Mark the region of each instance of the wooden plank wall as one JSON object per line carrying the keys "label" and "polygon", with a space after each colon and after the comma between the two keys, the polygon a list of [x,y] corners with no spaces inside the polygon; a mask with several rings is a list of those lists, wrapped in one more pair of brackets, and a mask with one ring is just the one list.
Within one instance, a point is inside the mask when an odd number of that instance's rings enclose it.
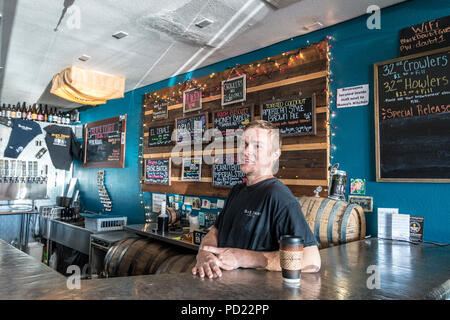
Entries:
{"label": "wooden plank wall", "polygon": [[[327,40],[302,48],[291,51],[246,65],[240,66],[209,76],[193,80],[190,84],[194,86],[199,85],[203,87],[203,109],[188,113],[184,116],[189,116],[208,111],[209,125],[212,129],[212,112],[221,109],[221,81],[246,73],[247,77],[247,102],[223,106],[229,108],[245,105],[254,107],[255,119],[260,119],[259,107],[262,102],[273,99],[279,99],[296,96],[301,92],[302,97],[306,97],[316,94],[317,135],[311,136],[284,137],[280,162],[280,168],[276,176],[289,187],[295,196],[314,195],[313,190],[318,186],[322,186],[321,196],[327,196],[329,156],[329,137],[328,78],[329,70],[328,47]],[[144,107],[144,141],[143,158],[165,158],[176,155],[172,151],[173,146],[148,148],[148,129],[152,126],[159,126],[171,123],[178,117],[183,117],[182,99],[184,90],[189,89],[189,84],[183,83],[157,91],[145,94]],[[143,183],[143,192],[173,193],[215,197],[226,197],[230,188],[212,188],[211,166],[206,164],[202,165],[202,182],[181,182],[181,165],[176,165],[172,162],[171,186],[148,185]],[[169,120],[151,121],[151,114],[150,105],[162,101],[169,101],[168,113]],[[209,144],[202,144],[204,148]]]}

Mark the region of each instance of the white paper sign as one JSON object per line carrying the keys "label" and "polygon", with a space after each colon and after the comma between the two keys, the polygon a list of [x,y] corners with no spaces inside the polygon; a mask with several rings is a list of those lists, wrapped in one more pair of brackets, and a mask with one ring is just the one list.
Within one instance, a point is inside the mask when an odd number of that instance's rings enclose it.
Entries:
{"label": "white paper sign", "polygon": [[378,222],[378,238],[392,239],[392,218],[393,214],[398,214],[399,209],[397,208],[378,208],[377,212]]}
{"label": "white paper sign", "polygon": [[217,202],[217,208],[223,208],[224,206],[224,200],[220,199],[218,199]]}
{"label": "white paper sign", "polygon": [[337,108],[355,107],[356,106],[368,105],[369,101],[369,88],[368,84],[364,84],[366,85],[362,85],[337,89]]}
{"label": "white paper sign", "polygon": [[410,237],[410,215],[404,214],[393,214],[392,217],[392,239],[397,240],[402,240],[409,241]]}
{"label": "white paper sign", "polygon": [[155,213],[159,213],[161,210],[161,203],[166,200],[166,195],[164,194],[156,193],[152,193],[152,211]]}

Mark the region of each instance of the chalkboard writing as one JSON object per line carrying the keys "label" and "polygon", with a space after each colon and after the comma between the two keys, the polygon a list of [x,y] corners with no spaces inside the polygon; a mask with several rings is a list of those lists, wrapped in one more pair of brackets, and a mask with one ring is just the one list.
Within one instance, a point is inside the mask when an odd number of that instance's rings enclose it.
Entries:
{"label": "chalkboard writing", "polygon": [[163,146],[171,145],[173,143],[171,139],[172,137],[173,128],[173,124],[169,124],[169,125],[160,126],[156,127],[150,127],[149,130],[148,143],[148,147],[152,147]]}
{"label": "chalkboard writing", "polygon": [[182,181],[201,181],[201,174],[202,158],[184,158],[182,162]]}
{"label": "chalkboard writing", "polygon": [[212,166],[212,178],[214,187],[231,187],[238,183],[242,183],[245,175],[240,169],[240,165],[238,164],[237,159],[235,155],[226,155],[216,159],[216,160]]}
{"label": "chalkboard writing", "polygon": [[415,182],[450,181],[450,105],[450,47],[446,48],[396,59],[380,63],[374,64],[375,86],[375,118],[377,165],[377,181],[408,181]]}
{"label": "chalkboard writing", "polygon": [[222,106],[239,102],[246,101],[246,74],[238,77],[227,80],[222,81]]}
{"label": "chalkboard writing", "polygon": [[168,117],[168,102],[160,102],[153,104],[152,107],[153,112],[152,113],[152,121],[160,120],[169,118]]}
{"label": "chalkboard writing", "polygon": [[188,144],[194,142],[208,141],[209,140],[205,133],[208,123],[208,113],[202,113],[194,116],[182,118],[178,118],[175,120],[176,132],[176,142],[179,144]]}
{"label": "chalkboard writing", "polygon": [[85,130],[85,152],[83,164],[84,167],[95,167],[99,168],[106,167],[124,167],[125,145],[126,121],[126,115],[124,115],[87,124]]}
{"label": "chalkboard writing", "polygon": [[145,159],[145,184],[151,184],[170,185],[171,183],[170,179],[171,173],[171,158],[167,159]]}
{"label": "chalkboard writing", "polygon": [[230,138],[238,136],[246,124],[253,120],[253,107],[244,107],[242,108],[226,109],[214,112],[213,115],[213,123],[215,131],[215,139]]}
{"label": "chalkboard writing", "polygon": [[450,45],[450,16],[432,20],[399,30],[399,44],[400,56],[404,56],[427,51],[446,47]]}
{"label": "chalkboard writing", "polygon": [[275,100],[266,102],[261,105],[261,114],[262,119],[270,122],[278,126],[281,136],[308,135],[316,135],[315,102],[315,94],[311,97],[303,98],[298,97],[282,100]]}
{"label": "chalkboard writing", "polygon": [[201,87],[197,87],[183,92],[183,111],[184,113],[202,109],[202,92]]}

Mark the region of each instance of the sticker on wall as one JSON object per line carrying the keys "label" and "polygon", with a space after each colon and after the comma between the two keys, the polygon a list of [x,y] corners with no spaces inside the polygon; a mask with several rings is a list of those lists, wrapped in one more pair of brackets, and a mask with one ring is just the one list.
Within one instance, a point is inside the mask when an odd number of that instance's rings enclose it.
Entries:
{"label": "sticker on wall", "polygon": [[366,187],[366,179],[355,179],[351,178],[350,181],[350,194],[361,195],[365,195],[366,190],[365,185]]}
{"label": "sticker on wall", "polygon": [[337,89],[337,108],[355,107],[358,106],[368,105],[369,101],[369,87],[367,83],[363,85],[343,88]]}
{"label": "sticker on wall", "polygon": [[366,212],[372,212],[373,210],[373,198],[369,196],[359,196],[349,195],[348,198],[348,203],[351,204],[356,204],[362,207],[365,213]]}

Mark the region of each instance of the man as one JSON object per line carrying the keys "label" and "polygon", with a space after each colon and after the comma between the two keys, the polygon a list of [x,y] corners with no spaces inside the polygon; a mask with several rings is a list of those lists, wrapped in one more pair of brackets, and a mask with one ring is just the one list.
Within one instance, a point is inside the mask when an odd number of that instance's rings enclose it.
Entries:
{"label": "man", "polygon": [[316,272],[320,270],[321,262],[316,240],[308,225],[297,200],[286,186],[272,175],[278,171],[278,162],[281,152],[281,141],[279,137],[279,130],[268,121],[257,120],[248,124],[244,130],[243,142],[246,144],[240,152],[240,168],[246,175],[246,183],[235,185],[230,192],[225,206],[214,225],[204,238],[199,248],[196,265],[192,270],[193,274],[202,277],[216,278],[222,276],[222,270],[232,270],[238,268],[263,268],[273,271],[281,271],[279,259],[279,238],[286,234],[301,236],[304,241],[302,272]]}

